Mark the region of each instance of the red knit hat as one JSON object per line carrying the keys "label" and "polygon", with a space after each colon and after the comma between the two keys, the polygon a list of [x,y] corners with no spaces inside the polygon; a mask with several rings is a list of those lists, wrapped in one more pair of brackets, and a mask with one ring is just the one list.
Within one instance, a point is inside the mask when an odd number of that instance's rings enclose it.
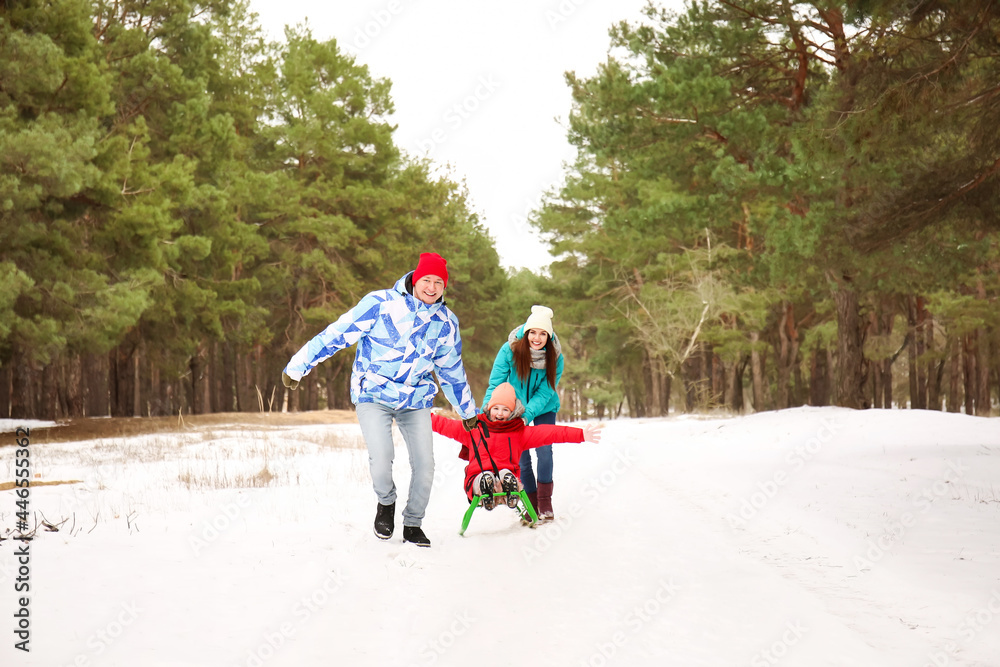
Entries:
{"label": "red knit hat", "polygon": [[448,281],[447,261],[437,253],[421,253],[419,262],[413,274],[412,279],[414,283],[426,275],[435,275],[443,279],[446,288]]}

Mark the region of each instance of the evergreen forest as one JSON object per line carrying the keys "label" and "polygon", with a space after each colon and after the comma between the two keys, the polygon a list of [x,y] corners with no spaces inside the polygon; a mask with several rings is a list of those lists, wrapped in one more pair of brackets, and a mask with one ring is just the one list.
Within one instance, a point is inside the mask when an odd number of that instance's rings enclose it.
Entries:
{"label": "evergreen forest", "polygon": [[650,2],[643,21],[609,26],[608,57],[591,77],[564,75],[573,100],[564,121],[576,158],[529,220],[550,246],[554,261],[545,272],[505,269],[465,187],[394,143],[392,84],[333,42],[316,40],[307,27],[287,28],[280,43],[267,40],[246,0],[5,0],[0,3],[0,411],[12,418],[168,415],[351,407],[347,388],[353,353],[338,354],[318,367],[296,393],[281,387],[280,371],[298,348],[370,291],[390,287],[428,249],[449,259],[448,305],[461,319],[465,364],[478,402],[497,350],[535,302],[551,306],[564,352],[561,419],[659,416],[678,411],[762,411],[803,405],[948,410],[988,416],[1000,400],[1000,4],[993,0],[689,0],[679,13]]}

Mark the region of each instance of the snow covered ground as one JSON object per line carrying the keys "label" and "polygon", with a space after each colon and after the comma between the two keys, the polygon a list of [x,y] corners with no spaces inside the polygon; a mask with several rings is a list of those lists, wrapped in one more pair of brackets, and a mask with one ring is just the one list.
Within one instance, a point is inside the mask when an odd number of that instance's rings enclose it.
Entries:
{"label": "snow covered ground", "polygon": [[[533,530],[521,527],[511,510],[477,511],[465,536],[457,535],[465,505],[456,443],[437,437],[435,486],[424,527],[434,546],[430,550],[402,544],[400,532],[386,543],[372,535],[375,501],[356,424],[275,429],[216,427],[182,433],[30,447],[32,481],[80,481],[73,484],[30,487],[31,522],[60,524],[57,533],[40,526],[23,565],[15,540],[0,543],[0,664],[45,666],[234,667],[340,665],[770,666],[1000,666],[1000,420],[927,412],[804,408],[735,418],[677,418],[608,422],[601,444],[557,445],[554,502],[558,521]],[[0,434],[0,483],[14,480],[18,467],[12,433]],[[17,498],[14,490],[0,491],[0,536],[14,528]],[[409,478],[405,448],[400,444],[395,468],[401,508]],[[27,635],[30,653],[14,648]]]}

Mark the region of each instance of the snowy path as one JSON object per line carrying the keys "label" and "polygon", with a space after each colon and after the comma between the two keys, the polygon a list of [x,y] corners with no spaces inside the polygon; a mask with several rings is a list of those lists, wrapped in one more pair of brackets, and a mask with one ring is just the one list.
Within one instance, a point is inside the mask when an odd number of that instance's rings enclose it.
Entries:
{"label": "snowy path", "polygon": [[[608,423],[602,444],[557,445],[555,506],[559,521],[533,530],[521,528],[510,510],[477,511],[465,537],[457,534],[465,504],[454,442],[438,439],[436,486],[424,528],[435,544],[430,550],[375,539],[370,530],[374,507],[363,449],[325,447],[306,429],[251,436],[251,454],[240,453],[248,438],[212,438],[51,446],[36,468],[46,478],[100,479],[83,491],[66,486],[35,488],[31,505],[49,517],[73,515],[94,529],[44,534],[31,545],[31,654],[14,650],[11,638],[0,649],[2,665],[282,666],[287,665],[604,665],[978,666],[1000,666],[1000,421],[924,412],[854,412],[829,408],[792,410],[731,419],[626,420]],[[177,478],[238,476],[226,466],[259,469],[259,455],[279,478],[266,489],[186,488]],[[9,540],[0,544],[0,614],[14,630],[13,550]],[[405,449],[398,450],[396,483],[404,491],[408,482]],[[9,525],[14,498],[0,491],[0,525]],[[136,462],[116,465],[124,453]]]}

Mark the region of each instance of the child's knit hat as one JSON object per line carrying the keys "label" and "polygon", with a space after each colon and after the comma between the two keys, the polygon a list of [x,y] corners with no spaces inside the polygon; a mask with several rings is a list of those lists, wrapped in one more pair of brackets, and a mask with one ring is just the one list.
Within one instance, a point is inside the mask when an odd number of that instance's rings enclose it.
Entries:
{"label": "child's knit hat", "polygon": [[514,388],[510,383],[505,382],[500,384],[494,389],[486,409],[488,413],[495,405],[502,405],[514,412],[517,400]]}

